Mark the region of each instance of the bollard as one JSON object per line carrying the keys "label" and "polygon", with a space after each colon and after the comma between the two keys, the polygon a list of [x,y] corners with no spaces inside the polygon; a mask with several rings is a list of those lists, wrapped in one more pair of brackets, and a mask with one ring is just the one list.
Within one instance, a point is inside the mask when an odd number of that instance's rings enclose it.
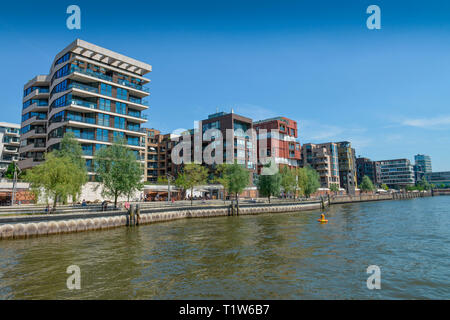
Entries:
{"label": "bollard", "polygon": [[136,204],[135,211],[136,209],[136,225],[139,225],[140,221],[140,204]]}

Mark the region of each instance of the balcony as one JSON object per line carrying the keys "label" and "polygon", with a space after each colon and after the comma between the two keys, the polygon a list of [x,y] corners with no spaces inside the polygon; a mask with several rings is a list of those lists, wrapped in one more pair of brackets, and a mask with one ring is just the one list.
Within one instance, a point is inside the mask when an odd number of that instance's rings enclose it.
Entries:
{"label": "balcony", "polygon": [[96,93],[100,92],[99,91],[98,88],[90,86],[75,82],[73,82],[67,87],[70,89],[72,88],[82,90],[91,92]]}
{"label": "balcony", "polygon": [[75,72],[83,74],[89,76],[107,81],[131,88],[149,93],[149,89],[148,88],[141,85],[134,84],[129,82],[125,80],[119,80],[116,82],[114,82],[112,77],[110,76],[105,75],[101,73],[88,70],[82,69],[76,66],[72,66],[71,69],[70,73],[74,73]]}

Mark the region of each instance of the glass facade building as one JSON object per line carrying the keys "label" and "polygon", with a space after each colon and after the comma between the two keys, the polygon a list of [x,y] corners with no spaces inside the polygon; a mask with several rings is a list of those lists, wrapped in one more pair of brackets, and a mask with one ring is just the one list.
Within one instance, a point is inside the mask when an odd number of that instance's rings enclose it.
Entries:
{"label": "glass facade building", "polygon": [[59,143],[66,132],[72,132],[81,144],[88,169],[92,170],[92,159],[96,151],[103,146],[109,145],[119,138],[123,139],[129,148],[139,154],[144,148],[140,142],[142,137],[141,126],[147,121],[142,112],[148,109],[147,102],[143,99],[149,95],[149,90],[144,86],[151,81],[143,76],[151,71],[151,66],[147,64],[84,41],[77,39],[56,56],[48,74],[38,76],[27,83],[24,87],[23,109],[22,116],[20,155],[22,159],[18,164],[23,170],[42,162],[44,153],[59,148]]}

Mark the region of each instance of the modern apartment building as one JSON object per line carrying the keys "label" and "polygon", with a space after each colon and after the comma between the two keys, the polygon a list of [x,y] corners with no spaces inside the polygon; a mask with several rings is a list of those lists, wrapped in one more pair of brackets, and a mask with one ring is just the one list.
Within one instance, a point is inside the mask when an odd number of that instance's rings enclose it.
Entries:
{"label": "modern apartment building", "polygon": [[425,173],[432,173],[431,157],[427,155],[419,154],[418,154],[414,156],[415,162],[414,166],[415,176],[415,180],[417,181],[422,180],[423,177]]}
{"label": "modern apartment building", "polygon": [[377,182],[375,163],[368,158],[360,157],[359,156],[356,160],[357,180],[358,185],[361,184],[362,180],[364,176],[368,176],[375,185]]}
{"label": "modern apartment building", "polygon": [[413,165],[411,164],[410,160],[406,159],[395,159],[393,160],[383,160],[379,161],[381,174],[379,183],[389,185],[387,186],[391,188],[400,189],[410,185],[415,185],[415,177]]}
{"label": "modern apartment building", "polygon": [[432,172],[432,168],[431,157],[428,155],[418,154],[414,156],[415,161],[415,165],[419,166],[423,169],[421,171],[424,173],[430,173]]}
{"label": "modern apartment building", "polygon": [[355,193],[355,189],[357,188],[357,184],[356,161],[355,150],[351,146],[351,142],[347,141],[337,142],[339,163],[339,171],[340,181],[341,187],[345,189],[347,193],[351,195]]}
{"label": "modern apartment building", "polygon": [[0,177],[8,167],[14,160],[18,160],[19,153],[20,135],[20,125],[11,123],[0,122]]}
{"label": "modern apartment building", "polygon": [[111,145],[116,138],[125,139],[128,147],[136,153],[137,159],[145,148],[142,144],[142,139],[145,133],[141,132],[141,125],[147,121],[142,112],[148,108],[147,103],[143,98],[149,96],[149,90],[144,85],[151,81],[143,76],[153,70],[150,65],[90,43],[77,39],[55,56],[48,75],[40,75],[29,81],[24,87],[20,156],[26,159],[19,162],[19,166],[24,170],[41,162],[44,152],[59,148],[59,143],[66,132],[72,132],[81,144],[89,173],[93,176],[92,161],[95,152],[104,146]]}
{"label": "modern apartment building", "polygon": [[146,133],[145,140],[146,138],[145,149],[142,153],[145,160],[145,166],[144,181],[156,183],[159,177],[167,177],[168,174],[174,177],[178,174],[179,167],[171,162],[171,152],[176,143],[173,138],[174,138],[173,134],[161,134],[160,130],[145,128],[140,129]]}
{"label": "modern apartment building", "polygon": [[444,172],[429,172],[424,174],[425,179],[431,184],[433,184],[438,188],[443,186],[446,187],[450,187],[450,171],[446,171]]}
{"label": "modern apartment building", "polygon": [[316,144],[308,143],[303,145],[301,149],[301,159],[300,163],[302,167],[309,165],[319,173],[321,188],[330,188],[332,184],[340,186],[339,166],[338,151],[337,143],[331,143]]}
{"label": "modern apartment building", "polygon": [[[257,134],[258,156],[264,156],[273,158],[278,167],[288,166],[290,168],[297,168],[300,164],[301,154],[300,143],[296,141],[298,135],[297,122],[293,120],[283,117],[278,117],[257,121],[252,124]],[[260,174],[263,165],[258,161],[258,174]]]}

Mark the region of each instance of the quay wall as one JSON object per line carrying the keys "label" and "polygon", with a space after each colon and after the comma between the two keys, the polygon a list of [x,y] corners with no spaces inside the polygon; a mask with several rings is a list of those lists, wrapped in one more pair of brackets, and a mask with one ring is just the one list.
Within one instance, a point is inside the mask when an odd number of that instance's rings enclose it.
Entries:
{"label": "quay wall", "polygon": [[[186,208],[155,210],[143,210],[140,214],[130,215],[125,211],[106,213],[102,216],[92,217],[86,217],[86,214],[72,214],[70,218],[65,215],[55,216],[44,215],[33,217],[12,217],[7,220],[9,223],[0,225],[0,239],[14,239],[38,236],[95,230],[108,229],[123,226],[130,226],[188,218],[201,218],[225,216],[234,214],[230,206],[224,206],[222,207]],[[298,211],[319,209],[328,204],[325,200],[324,205],[322,202],[302,203],[291,203],[271,205],[263,204],[259,205],[243,205],[239,207],[239,215],[247,215],[265,213],[298,212]]]}
{"label": "quay wall", "polygon": [[[0,239],[14,239],[39,236],[106,229],[124,226],[130,226],[188,218],[200,218],[228,216],[237,214],[236,209],[229,205],[221,206],[183,207],[173,208],[169,207],[157,208],[142,208],[138,214],[130,214],[124,210],[116,210],[108,212],[93,212],[47,215],[20,216],[4,217],[0,218]],[[243,204],[239,205],[239,215],[248,215],[266,213],[279,213],[321,209],[328,205],[358,202],[405,199],[431,196],[430,191],[420,193],[400,193],[380,195],[365,194],[354,196],[324,197],[322,201],[299,202],[286,202],[269,204],[265,203]]]}

